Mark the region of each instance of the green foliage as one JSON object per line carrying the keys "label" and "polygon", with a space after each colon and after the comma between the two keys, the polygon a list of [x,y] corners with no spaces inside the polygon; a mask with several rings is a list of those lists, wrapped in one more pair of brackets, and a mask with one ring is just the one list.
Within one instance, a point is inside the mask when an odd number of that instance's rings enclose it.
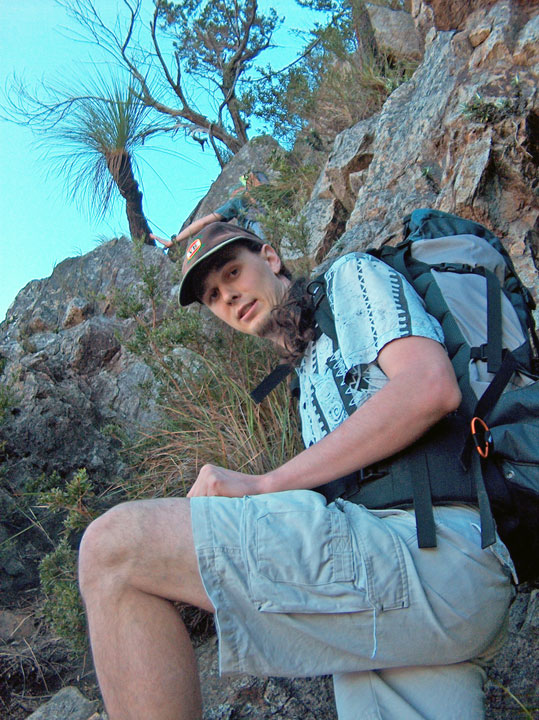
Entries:
{"label": "green foliage", "polygon": [[2,424],[6,419],[9,413],[16,403],[16,395],[13,389],[13,378],[6,377],[2,378],[7,365],[7,358],[0,356],[0,424]]}
{"label": "green foliage", "polygon": [[267,373],[274,357],[270,348],[247,336],[236,336],[225,329],[215,331],[211,339],[204,331],[197,344],[206,346],[203,352],[184,349],[182,353],[168,358],[166,368],[158,368],[164,419],[158,430],[146,433],[132,452],[132,459],[139,471],[138,477],[125,490],[130,497],[163,496],[185,494],[196,477],[202,464],[209,462],[248,473],[263,473],[283,463],[300,449],[295,415],[291,411],[291,400],[285,386],[274,392],[260,407],[255,405],[248,393]]}
{"label": "green foliage", "polygon": [[59,636],[67,640],[75,653],[82,654],[88,650],[84,612],[77,585],[77,555],[70,545],[68,539],[64,536],[54,551],[45,556],[42,560],[39,568],[41,587],[44,595],[43,614],[46,621],[55,631]]}
{"label": "green foliage", "polygon": [[38,476],[28,478],[25,483],[25,495],[36,498],[42,494],[40,493],[45,493],[53,489],[61,486],[62,480],[58,472],[55,470],[49,476],[44,473]]}
{"label": "green foliage", "polygon": [[27,483],[27,490],[38,492],[37,498],[40,506],[54,513],[60,513],[64,516],[62,534],[60,541],[53,551],[46,555],[42,560],[39,568],[41,587],[44,596],[43,615],[46,621],[59,636],[67,640],[74,652],[83,654],[87,649],[87,644],[83,605],[78,591],[77,574],[77,554],[71,543],[72,536],[80,534],[99,513],[93,484],[89,478],[86,469],[82,468],[76,472],[72,479],[62,487],[50,487],[53,482],[60,480],[58,474],[47,479],[43,477],[37,483]]}
{"label": "green foliage", "polygon": [[56,487],[39,494],[39,501],[41,505],[55,512],[61,512],[66,514],[63,522],[64,534],[67,538],[75,531],[84,530],[91,521],[97,514],[95,507],[95,496],[93,485],[88,476],[86,469],[82,468],[76,472],[72,480],[67,483],[64,488]]}
{"label": "green foliage", "polygon": [[396,60],[386,53],[376,51],[368,42],[368,35],[363,47],[359,47],[363,22],[364,4],[359,0],[344,2],[337,0],[296,0],[303,6],[330,14],[324,25],[317,25],[310,33],[310,38],[300,59],[280,73],[267,72],[267,83],[253,87],[252,92],[257,98],[252,100],[255,113],[272,128],[273,134],[290,144],[308,128],[328,145],[338,133],[358,121],[378,111],[389,94],[401,84],[410,78],[417,66],[416,62]]}
{"label": "green foliage", "polygon": [[509,96],[496,98],[495,100],[487,100],[477,91],[471,101],[462,104],[462,113],[469,118],[477,122],[485,124],[495,124],[511,116],[518,115],[522,112],[524,100],[522,94],[522,90],[518,74],[511,81],[512,91]]}
{"label": "green foliage", "polygon": [[[243,2],[229,3],[222,0],[184,0],[180,3],[159,0],[156,4],[161,25],[174,37],[174,46],[187,72],[200,80],[207,81],[209,77],[221,91],[233,78],[227,78],[228,73],[236,68],[239,47],[245,43],[244,56],[250,62],[270,46],[272,36],[277,26],[282,22],[273,8],[266,15],[259,12],[255,0],[247,0]],[[245,68],[240,68],[242,76]]]}
{"label": "green foliage", "polygon": [[15,397],[13,392],[10,386],[3,383],[0,386],[0,425],[4,422],[15,402]]}
{"label": "green foliage", "polygon": [[436,179],[432,168],[428,166],[424,166],[421,170],[422,175],[433,192],[437,193],[440,191],[439,184]]}
{"label": "green foliage", "polygon": [[463,114],[476,121],[486,124],[496,123],[511,114],[511,101],[507,98],[500,98],[493,102],[487,101],[477,92],[473,99],[464,104],[462,110]]}
{"label": "green foliage", "polygon": [[309,236],[304,217],[301,212],[311,194],[321,168],[319,164],[303,164],[298,154],[293,151],[288,153],[275,152],[270,160],[271,167],[275,172],[275,176],[270,183],[253,188],[251,193],[261,210],[259,219],[263,227],[266,240],[279,251],[286,249],[287,255],[303,258],[296,270],[304,275],[310,272],[312,263],[308,256],[308,244]]}

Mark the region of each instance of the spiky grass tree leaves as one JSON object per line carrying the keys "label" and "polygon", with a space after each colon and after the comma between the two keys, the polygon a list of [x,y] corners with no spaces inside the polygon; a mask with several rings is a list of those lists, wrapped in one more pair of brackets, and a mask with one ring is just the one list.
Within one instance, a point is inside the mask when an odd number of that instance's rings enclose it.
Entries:
{"label": "spiky grass tree leaves", "polygon": [[75,200],[87,203],[93,216],[102,217],[107,213],[118,196],[123,197],[131,236],[150,244],[155,244],[149,237],[151,231],[142,208],[142,194],[135,176],[135,150],[142,145],[147,137],[157,131],[156,126],[148,121],[149,110],[134,93],[131,87],[125,84],[117,77],[108,79],[98,74],[93,82],[87,84],[71,107],[48,132],[42,145],[56,170],[65,176],[67,192]]}

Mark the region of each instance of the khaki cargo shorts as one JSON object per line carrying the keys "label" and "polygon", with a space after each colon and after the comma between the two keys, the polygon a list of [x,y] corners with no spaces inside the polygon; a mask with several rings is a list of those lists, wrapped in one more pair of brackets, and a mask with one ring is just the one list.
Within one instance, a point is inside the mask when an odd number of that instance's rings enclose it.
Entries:
{"label": "khaki cargo shorts", "polygon": [[199,497],[190,500],[195,546],[204,587],[215,608],[222,674],[245,673],[261,676],[311,676],[410,666],[445,665],[482,656],[498,637],[513,595],[505,548],[501,543],[492,550],[481,550],[478,512],[467,506],[444,506],[435,508],[438,548],[418,550],[414,512],[406,510],[371,511],[340,499],[328,505],[324,497],[314,491],[300,490],[239,498]]}

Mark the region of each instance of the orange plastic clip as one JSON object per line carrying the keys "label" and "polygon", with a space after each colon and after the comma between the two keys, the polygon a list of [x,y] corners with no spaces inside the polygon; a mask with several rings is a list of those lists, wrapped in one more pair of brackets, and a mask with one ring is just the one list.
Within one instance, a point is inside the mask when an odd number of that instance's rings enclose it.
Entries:
{"label": "orange plastic clip", "polygon": [[[487,458],[489,453],[489,449],[492,442],[492,436],[489,428],[482,418],[476,416],[471,421],[471,433],[477,451],[482,458]],[[476,428],[479,423],[480,428]]]}

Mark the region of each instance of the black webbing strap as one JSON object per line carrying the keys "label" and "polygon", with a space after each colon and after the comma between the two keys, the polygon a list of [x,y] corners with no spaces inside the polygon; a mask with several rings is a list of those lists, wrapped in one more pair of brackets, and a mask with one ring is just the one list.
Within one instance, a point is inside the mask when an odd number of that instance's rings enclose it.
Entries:
{"label": "black webbing strap", "polygon": [[274,368],[274,369],[250,394],[255,403],[259,404],[271,391],[291,373],[293,369],[291,365],[287,364],[280,364]]}
{"label": "black webbing strap", "polygon": [[[332,341],[335,349],[337,342],[337,338],[334,319],[325,290],[325,282],[322,274],[309,283],[308,289],[313,298],[313,302],[315,310],[316,329],[315,338],[319,337],[321,332],[327,335]],[[290,364],[279,364],[262,381],[250,394],[251,398],[258,404],[278,386],[292,372],[293,368]]]}
{"label": "black webbing strap", "polygon": [[[487,422],[489,413],[493,409],[513,375],[518,368],[518,362],[510,351],[506,350],[504,354],[501,366],[493,379],[478,401],[471,415],[472,418],[476,417]],[[471,456],[477,454],[474,449],[473,439],[471,433],[467,439],[461,454],[461,461],[465,467],[470,468]]]}
{"label": "black webbing strap", "polygon": [[479,417],[486,420],[490,412],[496,404],[505,388],[518,368],[518,362],[510,351],[506,350],[501,365],[493,379],[477,403],[473,416]]}
{"label": "black webbing strap", "polygon": [[489,499],[485,485],[483,475],[483,465],[480,455],[475,451],[472,456],[472,469],[475,482],[481,525],[481,545],[483,549],[495,543],[496,539],[496,529],[492,513]]}
{"label": "black webbing strap", "polygon": [[484,268],[476,268],[474,272],[479,272],[485,276],[486,284],[487,306],[487,342],[480,346],[470,348],[470,357],[473,359],[486,360],[488,372],[497,373],[502,363],[502,311],[501,302],[502,292],[499,280],[494,273]]}
{"label": "black webbing strap", "polygon": [[502,319],[501,296],[501,288],[500,283],[496,275],[492,272],[485,269],[485,273],[487,288],[487,366],[488,372],[497,373],[501,366],[502,362]]}
{"label": "black webbing strap", "polygon": [[429,479],[429,473],[425,455],[422,453],[413,456],[414,461],[402,465],[406,468],[406,472],[411,474],[410,478],[413,495],[413,502],[415,513],[418,543],[419,548],[431,548],[436,547],[436,536],[431,489]]}

